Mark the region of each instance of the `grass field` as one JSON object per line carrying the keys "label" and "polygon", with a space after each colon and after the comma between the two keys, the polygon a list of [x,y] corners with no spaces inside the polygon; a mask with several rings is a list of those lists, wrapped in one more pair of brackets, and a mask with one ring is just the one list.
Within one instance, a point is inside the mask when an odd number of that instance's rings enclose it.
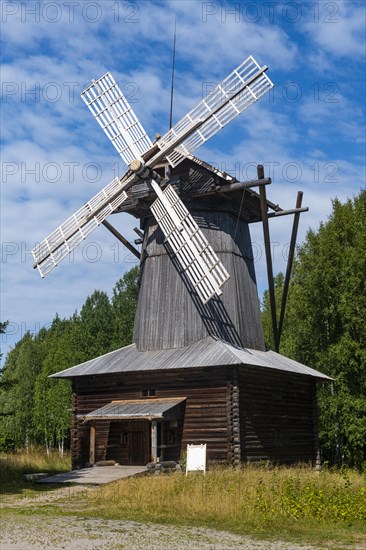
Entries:
{"label": "grass field", "polygon": [[[265,539],[276,539],[316,544],[321,543],[322,547],[343,548],[366,544],[366,494],[365,477],[352,470],[332,471],[325,469],[319,473],[308,467],[274,468],[263,466],[244,466],[240,469],[218,468],[209,470],[205,475],[191,474],[187,477],[181,474],[129,478],[82,493],[70,492],[68,498],[58,501],[36,503],[28,508],[3,508],[3,514],[25,515],[36,513],[51,515],[79,515],[83,517],[126,520],[214,528]],[[58,453],[53,453],[48,456],[40,451],[8,456],[0,460],[1,490],[6,494],[12,493],[12,499],[17,495],[24,497],[55,489],[37,485],[23,481],[23,473],[40,471],[59,472],[69,469],[69,456],[59,457]]]}
{"label": "grass field", "polygon": [[27,452],[20,452],[12,454],[0,454],[0,494],[21,494],[30,490],[37,491],[39,486],[35,486],[24,480],[24,473],[30,473],[44,472],[51,473],[59,473],[69,471],[71,467],[71,462],[69,454],[65,453],[62,457],[57,451],[51,450],[48,455],[43,449],[32,448]]}

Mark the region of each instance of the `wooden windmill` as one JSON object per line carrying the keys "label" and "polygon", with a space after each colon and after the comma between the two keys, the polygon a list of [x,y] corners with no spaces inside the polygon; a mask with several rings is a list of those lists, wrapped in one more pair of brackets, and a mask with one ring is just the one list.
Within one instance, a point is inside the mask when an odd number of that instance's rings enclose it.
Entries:
{"label": "wooden windmill", "polygon": [[[48,273],[97,227],[103,224],[140,259],[140,283],[133,344],[54,375],[60,378],[70,378],[73,383],[73,465],[79,467],[88,460],[116,458],[122,463],[142,463],[157,456],[178,459],[186,443],[193,440],[207,443],[209,459],[239,461],[249,457],[247,445],[259,416],[251,417],[255,407],[248,399],[251,392],[260,405],[261,431],[268,401],[272,417],[263,423],[269,431],[260,435],[260,445],[252,456],[262,459],[276,457],[284,461],[312,459],[316,448],[315,397],[315,379],[325,377],[316,371],[265,349],[248,224],[262,220],[263,224],[275,345],[278,351],[299,215],[302,210],[300,193],[295,210],[285,211],[267,200],[265,186],[272,181],[264,177],[263,166],[258,166],[257,180],[242,182],[193,156],[193,152],[273,87],[265,66],[261,67],[251,55],[230,74],[207,97],[153,144],[110,73],[93,82],[82,94],[83,99],[129,168],[125,175],[111,182],[32,251],[42,278]],[[268,218],[295,213],[279,328],[277,322],[268,223]],[[127,211],[140,220],[141,254],[106,221],[109,214]],[[289,437],[297,430],[304,444],[300,452],[282,432],[284,406],[294,409]],[[297,401],[303,394],[307,409],[299,414]],[[275,407],[268,396],[276,388]],[[299,384],[295,394],[291,390],[294,379]],[[277,450],[287,440],[287,452]],[[285,401],[280,404],[278,396],[282,391]],[[171,436],[172,421],[177,432]]]}

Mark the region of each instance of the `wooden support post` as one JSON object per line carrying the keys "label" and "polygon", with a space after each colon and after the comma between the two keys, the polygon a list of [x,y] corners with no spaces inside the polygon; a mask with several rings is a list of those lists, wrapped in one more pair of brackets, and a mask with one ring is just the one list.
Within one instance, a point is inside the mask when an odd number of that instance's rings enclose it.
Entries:
{"label": "wooden support post", "polygon": [[[263,229],[264,241],[266,257],[267,271],[269,290],[270,304],[273,334],[275,350],[277,353],[279,348],[278,345],[277,320],[276,309],[275,292],[273,276],[273,270],[271,253],[269,229],[267,205],[266,191],[265,186],[260,186],[259,188],[261,212],[262,216]],[[264,179],[264,170],[262,165],[258,165],[257,169],[258,179]]]}
{"label": "wooden support post", "polygon": [[164,435],[166,424],[166,422],[162,421],[160,424],[160,460],[164,460],[165,456],[165,439]]}
{"label": "wooden support post", "polygon": [[140,259],[141,256],[139,252],[134,246],[130,244],[128,240],[119,233],[110,223],[105,220],[101,223],[122,243],[123,245],[139,259]]}
{"label": "wooden support post", "polygon": [[151,461],[156,463],[157,459],[157,421],[151,421]]}
{"label": "wooden support post", "polygon": [[286,306],[289,287],[290,280],[292,269],[295,250],[301,207],[302,202],[303,192],[299,191],[297,195],[296,210],[299,209],[299,211],[295,212],[292,231],[289,251],[286,274],[284,284],[281,307],[279,323],[278,334],[278,347],[280,343],[283,327]]}
{"label": "wooden support post", "polygon": [[91,422],[90,431],[90,449],[89,460],[90,464],[94,464],[95,462],[95,425],[93,421]]}

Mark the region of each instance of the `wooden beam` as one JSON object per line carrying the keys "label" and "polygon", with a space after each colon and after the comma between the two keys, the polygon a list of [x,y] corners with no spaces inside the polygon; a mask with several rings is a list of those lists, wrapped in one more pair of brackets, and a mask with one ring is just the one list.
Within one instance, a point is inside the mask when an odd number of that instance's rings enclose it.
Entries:
{"label": "wooden beam", "polygon": [[295,250],[298,229],[300,213],[305,210],[301,208],[303,192],[299,191],[297,195],[296,207],[294,211],[295,212],[291,237],[288,259],[283,291],[280,315],[278,331],[278,346],[279,346],[282,333],[289,286],[292,269]]}
{"label": "wooden beam", "polygon": [[[260,203],[262,216],[263,232],[265,249],[268,281],[270,302],[271,317],[275,351],[278,352],[278,339],[277,322],[276,307],[275,292],[273,274],[273,269],[270,244],[270,240],[268,219],[267,202],[265,186],[259,186]],[[257,170],[259,180],[264,179],[264,169],[262,165],[258,165]]]}
{"label": "wooden beam", "polygon": [[95,426],[94,422],[92,422],[90,428],[90,445],[89,462],[90,464],[94,464],[95,462]]}
{"label": "wooden beam", "polygon": [[105,220],[101,223],[121,242],[125,245],[127,249],[131,252],[132,252],[139,260],[141,256],[138,250],[124,237],[106,220]]}
{"label": "wooden beam", "polygon": [[207,192],[197,193],[192,193],[190,196],[194,198],[199,197],[203,197],[215,195],[222,193],[226,193],[245,189],[260,186],[267,185],[271,184],[271,178],[261,178],[263,179],[252,180],[245,182],[237,182],[230,184],[219,186]]}
{"label": "wooden beam", "polygon": [[144,237],[144,235],[143,231],[141,231],[138,227],[134,227],[134,231],[138,234],[141,239],[145,238]]}
{"label": "wooden beam", "polygon": [[278,211],[268,214],[268,218],[272,218],[286,215],[299,214],[303,212],[308,212],[310,208],[306,207],[302,207],[304,208],[296,208],[288,210],[282,210]]}

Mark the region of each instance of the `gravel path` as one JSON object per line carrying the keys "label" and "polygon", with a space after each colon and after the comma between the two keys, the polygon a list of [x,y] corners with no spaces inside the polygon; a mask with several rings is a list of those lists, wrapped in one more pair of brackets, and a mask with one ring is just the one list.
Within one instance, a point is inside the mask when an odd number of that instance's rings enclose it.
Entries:
{"label": "gravel path", "polygon": [[250,538],[203,528],[176,527],[152,524],[142,524],[137,522],[70,517],[51,517],[36,515],[20,517],[18,516],[1,519],[1,550],[34,550],[38,549],[67,550],[87,550],[91,549],[106,550],[126,549],[131,550],[262,550],[315,550],[315,547],[282,542],[255,541]]}
{"label": "gravel path", "polygon": [[[88,493],[96,490],[96,487],[89,487],[81,485],[76,485],[65,487],[61,486],[56,489],[37,493],[23,497],[19,497],[18,495],[0,495],[0,509],[5,508],[15,508],[17,509],[27,507],[33,507],[36,505],[49,504],[56,503],[62,499],[70,499],[77,495],[87,497]],[[0,545],[0,550],[1,550],[1,543]]]}

